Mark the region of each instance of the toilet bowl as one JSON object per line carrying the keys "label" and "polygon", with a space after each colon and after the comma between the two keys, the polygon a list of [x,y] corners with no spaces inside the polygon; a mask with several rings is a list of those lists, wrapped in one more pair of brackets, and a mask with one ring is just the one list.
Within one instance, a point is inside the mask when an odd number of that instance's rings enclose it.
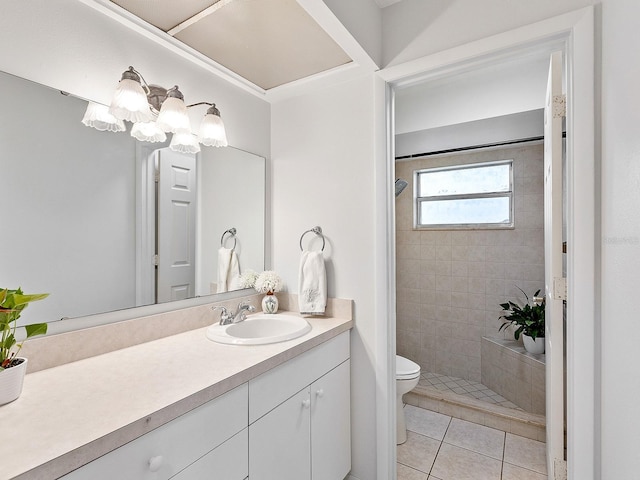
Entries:
{"label": "toilet bowl", "polygon": [[398,445],[404,443],[407,439],[407,434],[405,417],[403,407],[403,402],[402,398],[404,394],[410,392],[418,384],[420,376],[420,366],[409,359],[396,355],[396,379],[397,411],[397,422],[396,441]]}

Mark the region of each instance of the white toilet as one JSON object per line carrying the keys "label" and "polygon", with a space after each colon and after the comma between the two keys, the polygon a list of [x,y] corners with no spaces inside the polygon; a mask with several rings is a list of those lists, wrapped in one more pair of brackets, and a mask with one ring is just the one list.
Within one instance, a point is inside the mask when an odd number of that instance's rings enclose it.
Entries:
{"label": "white toilet", "polygon": [[407,435],[406,424],[403,406],[402,396],[406,393],[410,392],[418,384],[420,376],[420,366],[409,359],[396,355],[396,385],[397,407],[397,429],[396,438],[398,446],[407,440]]}

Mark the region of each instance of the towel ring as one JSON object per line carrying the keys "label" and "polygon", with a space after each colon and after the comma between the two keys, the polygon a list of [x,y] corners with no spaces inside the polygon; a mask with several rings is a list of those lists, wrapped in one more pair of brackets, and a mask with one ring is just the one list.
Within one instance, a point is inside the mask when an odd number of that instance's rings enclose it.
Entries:
{"label": "towel ring", "polygon": [[236,228],[230,228],[223,233],[221,239],[221,247],[225,247],[224,246],[225,235],[230,234],[234,241],[234,245],[233,245],[232,249],[235,249],[237,243],[236,232]]}
{"label": "towel ring", "polygon": [[303,237],[308,233],[314,233],[322,238],[322,242],[323,242],[321,251],[324,251],[325,245],[325,238],[322,232],[321,226],[317,226],[313,228],[304,232],[300,238],[300,247],[301,251],[304,251],[302,244]]}

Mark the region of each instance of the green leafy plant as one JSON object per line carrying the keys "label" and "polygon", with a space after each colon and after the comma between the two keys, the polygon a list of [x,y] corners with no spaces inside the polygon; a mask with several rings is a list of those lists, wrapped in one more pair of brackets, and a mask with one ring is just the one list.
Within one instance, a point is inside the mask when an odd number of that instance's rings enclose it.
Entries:
{"label": "green leafy plant", "polygon": [[[522,306],[510,301],[500,304],[501,308],[507,313],[498,317],[507,320],[500,326],[499,331],[511,326],[517,327],[514,333],[515,340],[518,340],[521,334],[529,335],[534,340],[538,337],[544,337],[545,329],[545,300],[543,299],[541,303],[532,302],[524,291],[518,287],[519,290],[525,295],[527,302]],[[540,290],[534,293],[533,297],[539,296]]]}
{"label": "green leafy plant", "polygon": [[[14,360],[22,346],[22,342],[18,343],[15,335],[17,326],[17,322],[22,312],[28,305],[31,302],[46,298],[50,294],[24,294],[20,287],[16,290],[0,289],[0,371],[15,365],[13,364]],[[26,334],[26,338],[47,333],[47,323],[39,323],[25,326]]]}

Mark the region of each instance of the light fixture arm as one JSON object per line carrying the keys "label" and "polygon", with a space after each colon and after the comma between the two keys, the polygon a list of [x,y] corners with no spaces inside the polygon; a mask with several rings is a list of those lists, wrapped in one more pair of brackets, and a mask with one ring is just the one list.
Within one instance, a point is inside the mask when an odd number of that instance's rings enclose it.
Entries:
{"label": "light fixture arm", "polygon": [[207,105],[210,107],[207,111],[206,114],[212,114],[217,116],[220,117],[220,112],[217,108],[215,103],[207,102],[200,102],[188,105],[187,104],[187,108],[194,107],[194,106]]}

